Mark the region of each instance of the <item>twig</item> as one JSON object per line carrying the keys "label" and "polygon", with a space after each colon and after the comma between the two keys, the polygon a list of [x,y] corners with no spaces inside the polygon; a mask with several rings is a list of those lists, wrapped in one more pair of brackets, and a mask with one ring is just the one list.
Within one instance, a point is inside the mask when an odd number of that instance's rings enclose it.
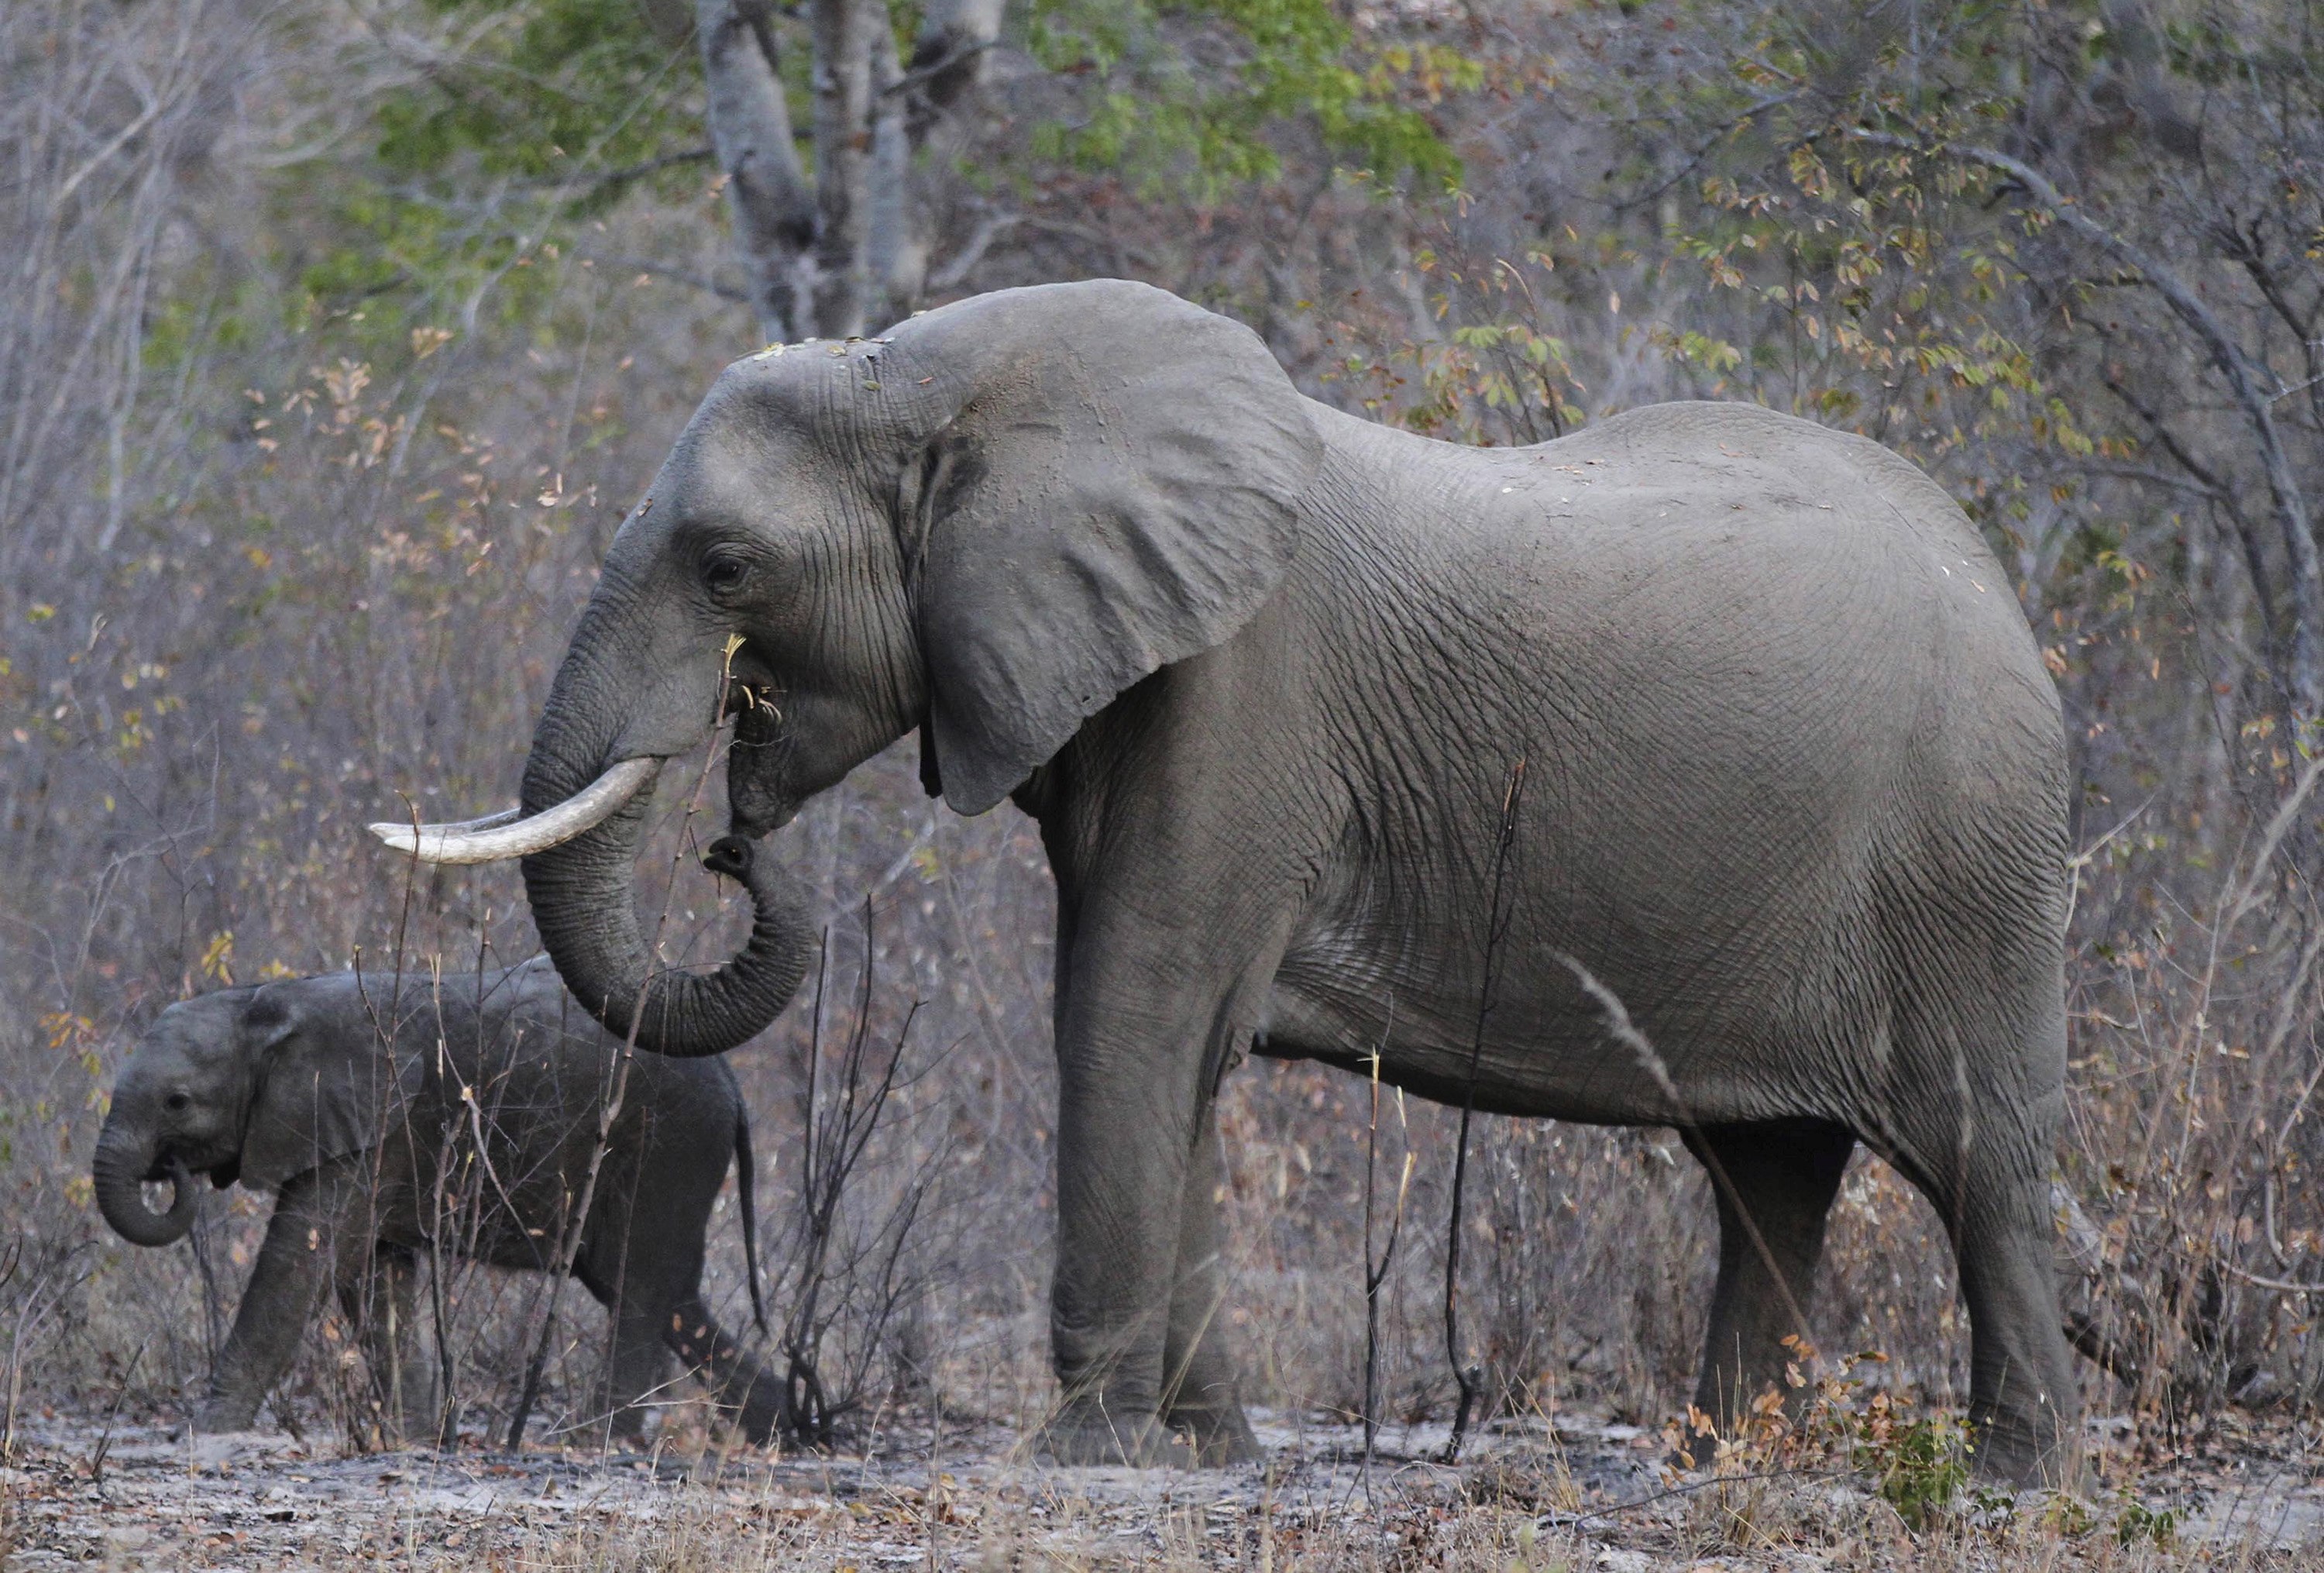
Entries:
{"label": "twig", "polygon": [[2324,1282],[2310,1282],[2275,1278],[2254,1273],[2232,1263],[2221,1263],[2220,1266],[2232,1276],[2255,1286],[2283,1293],[2308,1295],[2324,1294]]}
{"label": "twig", "polygon": [[1407,1129],[1404,1125],[1404,1095],[1400,1087],[1396,1092],[1400,1127],[1405,1128],[1404,1160],[1386,1245],[1376,1263],[1372,1253],[1376,1204],[1375,1189],[1382,1053],[1393,1031],[1394,1013],[1392,998],[1380,1044],[1371,1057],[1370,1111],[1367,1134],[1364,1219],[1366,1330],[1362,1426],[1364,1467],[1368,1471],[1379,1432],[1378,1372],[1379,1296],[1395,1258],[1414,1162]]}
{"label": "twig", "polygon": [[1458,1385],[1459,1396],[1454,1420],[1443,1459],[1448,1466],[1457,1460],[1481,1381],[1481,1371],[1474,1365],[1462,1365],[1458,1335],[1458,1278],[1468,1152],[1485,1031],[1493,1004],[1499,953],[1511,918],[1502,906],[1507,868],[1514,841],[1526,772],[1526,758],[1521,754],[1513,768],[1500,810],[1484,956],[1483,976],[1473,1031],[1455,1159],[1443,1296],[1445,1352]]}
{"label": "twig", "polygon": [[108,1451],[115,1424],[126,1398],[130,1383],[151,1341],[150,1334],[140,1345],[124,1370],[114,1401],[108,1411],[102,1432],[88,1464],[92,1487],[101,1491],[105,1461]]}
{"label": "twig", "polygon": [[582,190],[593,190],[612,184],[632,181],[672,167],[707,161],[715,157],[715,150],[706,145],[657,156],[629,166],[599,171],[576,171],[558,176],[532,178],[511,182],[511,190],[556,190],[561,198],[579,195]]}
{"label": "twig", "polygon": [[1536,1522],[1551,1527],[1568,1528],[1642,1508],[1662,1501],[1734,1484],[1786,1479],[1812,1480],[1845,1478],[1853,1472],[1846,1469],[1807,1470],[1778,1469],[1716,1476],[1681,1484],[1658,1492],[1584,1513],[1575,1514],[1553,1510]]}

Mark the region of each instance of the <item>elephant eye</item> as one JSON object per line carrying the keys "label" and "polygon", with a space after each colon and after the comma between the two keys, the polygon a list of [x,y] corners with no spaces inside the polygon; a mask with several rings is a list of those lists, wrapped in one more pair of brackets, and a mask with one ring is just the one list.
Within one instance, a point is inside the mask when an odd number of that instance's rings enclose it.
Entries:
{"label": "elephant eye", "polygon": [[182,1091],[177,1091],[168,1095],[164,1101],[165,1107],[173,1112],[181,1112],[189,1106],[191,1102],[189,1095]]}
{"label": "elephant eye", "polygon": [[749,566],[741,557],[729,554],[715,554],[705,558],[701,569],[702,580],[706,588],[715,593],[729,593],[739,588],[747,577]]}

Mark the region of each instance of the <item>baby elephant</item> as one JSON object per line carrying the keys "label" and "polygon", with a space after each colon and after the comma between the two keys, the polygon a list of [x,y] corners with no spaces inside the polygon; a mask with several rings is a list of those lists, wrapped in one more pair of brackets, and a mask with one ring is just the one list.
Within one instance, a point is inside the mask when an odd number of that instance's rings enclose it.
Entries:
{"label": "baby elephant", "polygon": [[[164,1245],[189,1231],[198,1202],[194,1174],[278,1192],[265,1242],[194,1423],[197,1430],[243,1430],[290,1364],[326,1287],[334,1288],[367,1354],[377,1396],[412,1439],[437,1434],[432,1374],[408,1351],[418,1254],[429,1245],[502,1267],[548,1270],[585,1186],[604,1110],[618,1079],[623,1046],[572,1002],[545,957],[509,970],[434,978],[341,973],[226,989],[170,1006],[140,1041],[118,1080],[93,1161],[96,1197],[110,1226],[136,1245]],[[639,1402],[666,1378],[666,1346],[706,1375],[721,1410],[755,1442],[769,1439],[778,1413],[778,1385],[715,1322],[700,1294],[706,1221],[733,1154],[755,1310],[758,1294],[747,1116],[731,1070],[719,1059],[677,1059],[641,1052],[632,1057],[572,1270],[613,1317],[604,1396],[613,1434],[633,1438],[643,1426]],[[146,1206],[142,1182],[173,1182],[166,1214]]]}

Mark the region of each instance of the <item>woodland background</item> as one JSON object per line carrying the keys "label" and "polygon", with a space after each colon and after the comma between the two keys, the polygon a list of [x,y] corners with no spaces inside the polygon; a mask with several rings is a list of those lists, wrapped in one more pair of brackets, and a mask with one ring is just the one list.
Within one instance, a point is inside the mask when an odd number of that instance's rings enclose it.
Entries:
{"label": "woodland background", "polygon": [[[2091,1402],[2153,1450],[2310,1410],[2324,1382],[2324,1227],[2315,717],[2323,713],[2324,13],[2305,0],[9,0],[0,14],[0,1425],[39,1405],[173,1414],[206,1370],[264,1212],[240,1190],[213,1198],[192,1250],[138,1252],[103,1228],[84,1177],[106,1087],[139,1030],[169,1001],[223,983],[348,966],[466,967],[533,948],[513,869],[410,874],[361,835],[367,819],[477,814],[511,801],[533,717],[607,539],[717,368],[772,338],[869,331],[913,309],[995,286],[1106,274],[1147,279],[1253,324],[1314,396],[1453,441],[1521,444],[1666,397],[1746,398],[1879,439],[1936,474],[2000,552],[2065,700],[2077,767],[2071,1116],[2057,1161],[2072,1306]],[[899,1396],[1031,1415],[1046,1402],[1049,884],[1036,837],[1011,808],[966,821],[921,798],[908,744],[812,808],[780,846],[825,893],[828,983],[735,1060],[756,1107],[778,1331],[821,1361],[857,1436]],[[1379,1411],[1445,1419],[1454,1392],[1437,1321],[1454,1119],[1315,1069],[1256,1065],[1233,1078],[1226,1113],[1237,1307],[1254,1401],[1305,1413],[1364,1405],[1366,1227],[1377,1262],[1411,1152],[1399,1245],[1380,1282]],[[1502,1408],[1582,1403],[1653,1427],[1690,1388],[1713,1247],[1708,1189],[1669,1135],[1483,1120],[1474,1150],[1462,1339]],[[1878,1380],[1939,1406],[1966,1393],[1966,1343],[1937,1220],[1884,1166],[1861,1158],[1839,1209],[1818,1343],[1892,1355]],[[440,1303],[462,1424],[498,1434],[513,1407],[540,1282],[445,1263]],[[873,1080],[902,1040],[900,1082],[821,1235],[799,1183],[853,1044]],[[362,1402],[325,1329],[277,1415],[365,1438]],[[571,1296],[538,1428],[581,1427],[597,1326]],[[707,874],[679,869],[671,950],[711,955],[737,930]],[[715,1299],[746,1321],[731,1201],[715,1235]]]}

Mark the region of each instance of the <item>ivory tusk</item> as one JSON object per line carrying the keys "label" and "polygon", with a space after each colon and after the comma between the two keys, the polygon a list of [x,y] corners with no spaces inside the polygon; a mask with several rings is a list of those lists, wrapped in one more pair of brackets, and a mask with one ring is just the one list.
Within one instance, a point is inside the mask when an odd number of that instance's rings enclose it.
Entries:
{"label": "ivory tusk", "polygon": [[465,822],[418,826],[389,821],[371,824],[368,830],[391,848],[431,864],[470,865],[519,858],[561,845],[602,823],[652,782],[662,763],[655,758],[631,758],[611,766],[594,783],[567,800],[528,819],[517,809]]}

